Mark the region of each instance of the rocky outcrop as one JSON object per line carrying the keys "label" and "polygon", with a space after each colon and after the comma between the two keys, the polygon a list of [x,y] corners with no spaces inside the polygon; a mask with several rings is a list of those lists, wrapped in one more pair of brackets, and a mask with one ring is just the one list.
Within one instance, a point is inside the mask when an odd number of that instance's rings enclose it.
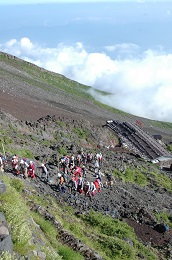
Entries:
{"label": "rocky outcrop", "polygon": [[[3,252],[9,252],[11,255],[13,252],[13,245],[11,237],[9,230],[8,225],[5,218],[4,214],[1,211],[0,214],[0,255]],[[1,194],[6,191],[6,187],[3,181],[0,181],[0,194]]]}

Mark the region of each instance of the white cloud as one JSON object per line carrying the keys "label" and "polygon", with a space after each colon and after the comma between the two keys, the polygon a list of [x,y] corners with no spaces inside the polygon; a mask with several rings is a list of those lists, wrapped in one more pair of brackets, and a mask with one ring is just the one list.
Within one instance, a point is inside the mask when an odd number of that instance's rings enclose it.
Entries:
{"label": "white cloud", "polygon": [[32,49],[33,45],[29,39],[27,38],[22,38],[20,42],[21,47],[27,50],[28,50]]}
{"label": "white cloud", "polygon": [[[122,110],[140,116],[153,119],[165,121],[171,121],[172,105],[171,99],[172,93],[172,54],[166,54],[153,52],[152,50],[148,50],[140,57],[114,60],[104,53],[88,53],[82,44],[77,42],[75,46],[68,46],[60,44],[55,48],[46,48],[33,43],[27,38],[23,38],[19,41],[12,39],[4,44],[0,44],[0,50],[9,53],[36,64],[49,70],[63,74],[67,77],[92,87],[112,93],[111,96],[102,97],[101,95],[94,95],[98,100]],[[110,50],[115,50],[121,52],[121,49],[127,49],[128,53],[139,47],[131,44],[121,44]],[[91,94],[95,94],[93,90]]]}
{"label": "white cloud", "polygon": [[105,46],[105,48],[107,51],[114,52],[116,51],[122,54],[122,53],[125,54],[132,54],[138,52],[139,48],[139,46],[135,44],[129,43],[121,43],[123,44],[118,44],[109,46]]}

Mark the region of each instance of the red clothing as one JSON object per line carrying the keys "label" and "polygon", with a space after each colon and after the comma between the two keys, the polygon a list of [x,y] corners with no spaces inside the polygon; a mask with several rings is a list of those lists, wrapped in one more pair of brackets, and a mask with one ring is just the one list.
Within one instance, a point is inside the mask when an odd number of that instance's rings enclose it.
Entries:
{"label": "red clothing", "polygon": [[31,164],[29,164],[28,171],[28,177],[35,178],[35,167],[33,163]]}
{"label": "red clothing", "polygon": [[75,172],[74,170],[74,175],[77,177],[82,177],[82,171],[81,167],[76,167]]}
{"label": "red clothing", "polygon": [[99,188],[99,184],[96,180],[94,183],[97,190]]}
{"label": "red clothing", "polygon": [[94,183],[97,191],[100,192],[100,186],[98,181],[95,181]]}

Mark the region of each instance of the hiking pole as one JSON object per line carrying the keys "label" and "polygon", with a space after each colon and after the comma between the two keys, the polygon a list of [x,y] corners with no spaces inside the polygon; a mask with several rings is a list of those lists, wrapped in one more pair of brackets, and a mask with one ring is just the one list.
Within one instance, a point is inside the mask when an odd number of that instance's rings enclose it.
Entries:
{"label": "hiking pole", "polygon": [[5,160],[6,158],[4,146],[2,141],[2,147]]}
{"label": "hiking pole", "polygon": [[56,157],[57,161],[57,168],[59,174],[59,159],[58,152]]}

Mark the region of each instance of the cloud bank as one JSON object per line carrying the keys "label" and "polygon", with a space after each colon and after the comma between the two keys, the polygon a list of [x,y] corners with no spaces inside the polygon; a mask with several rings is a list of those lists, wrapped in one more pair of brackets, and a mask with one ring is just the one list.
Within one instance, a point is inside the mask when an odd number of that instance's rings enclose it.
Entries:
{"label": "cloud bank", "polygon": [[[18,41],[15,38],[3,44],[0,43],[0,50],[16,56],[20,58],[33,63],[48,70],[62,74],[69,78],[77,81],[83,84],[91,86],[94,88],[112,93],[112,95],[104,97],[96,94],[95,98],[104,103],[135,115],[156,120],[172,122],[172,116],[171,118],[172,108],[172,54],[158,53],[149,49],[141,55],[135,55],[139,47],[133,44],[126,44],[104,47],[105,53],[88,53],[82,44],[78,42],[73,46],[68,46],[61,44],[54,48],[49,48],[32,43],[29,38],[23,38]],[[116,59],[112,59],[106,52],[116,52]],[[120,58],[121,53],[126,54],[125,58]],[[91,92],[94,96],[94,91]]]}

